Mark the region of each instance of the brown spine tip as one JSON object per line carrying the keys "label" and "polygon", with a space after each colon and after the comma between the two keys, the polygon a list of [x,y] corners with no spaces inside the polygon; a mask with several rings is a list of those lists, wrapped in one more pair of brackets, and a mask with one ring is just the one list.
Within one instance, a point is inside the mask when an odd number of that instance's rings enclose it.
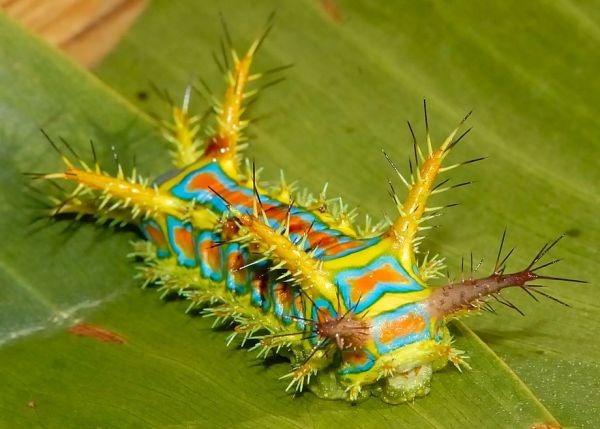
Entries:
{"label": "brown spine tip", "polygon": [[431,317],[442,318],[459,311],[464,310],[476,310],[480,308],[485,300],[491,296],[496,296],[502,290],[509,287],[519,287],[528,289],[532,287],[526,283],[543,277],[529,270],[525,270],[516,273],[506,274],[501,274],[495,273],[485,278],[479,279],[466,279],[459,282],[454,282],[440,288],[434,290],[427,300],[427,306]]}
{"label": "brown spine tip", "polygon": [[[486,303],[487,298],[492,297],[502,304],[507,306],[524,315],[514,304],[498,295],[502,290],[509,287],[519,287],[537,302],[536,294],[566,306],[570,305],[540,290],[544,286],[528,283],[535,280],[551,280],[578,283],[587,283],[586,281],[574,279],[542,275],[536,272],[561,261],[557,259],[542,264],[538,264],[542,257],[548,253],[564,236],[560,236],[552,242],[547,242],[539,251],[527,267],[521,271],[509,274],[504,273],[507,261],[515,249],[513,248],[502,258],[502,251],[506,236],[506,230],[504,230],[500,244],[493,273],[486,278],[474,279],[472,276],[459,282],[454,282],[434,290],[426,301],[426,305],[432,318],[443,318],[461,310],[475,310],[484,309],[493,311],[490,305]],[[471,276],[473,271],[471,255]]]}

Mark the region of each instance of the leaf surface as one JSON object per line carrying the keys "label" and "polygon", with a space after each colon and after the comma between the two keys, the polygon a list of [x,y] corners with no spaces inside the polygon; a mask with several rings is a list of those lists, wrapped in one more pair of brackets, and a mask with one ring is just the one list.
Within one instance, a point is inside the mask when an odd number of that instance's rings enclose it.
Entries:
{"label": "leaf surface", "polygon": [[[481,270],[486,275],[492,267],[503,229],[508,228],[507,250],[517,247],[508,269],[525,267],[544,243],[566,233],[566,237],[547,259],[562,258],[564,262],[548,268],[546,274],[587,280],[589,284],[551,283],[547,292],[573,306],[566,308],[544,299],[538,304],[518,289],[505,295],[527,315],[523,317],[501,305],[498,314],[467,318],[466,323],[529,385],[564,426],[597,427],[600,423],[597,405],[600,401],[600,342],[589,336],[600,330],[600,295],[598,270],[600,154],[600,105],[598,8],[591,2],[508,1],[476,4],[466,1],[440,2],[329,1],[245,2],[233,1],[219,2],[218,10],[224,15],[237,46],[246,46],[272,10],[277,9],[276,25],[262,51],[263,68],[293,62],[285,83],[266,92],[256,106],[256,116],[269,115],[255,126],[251,155],[273,180],[279,168],[314,191],[328,181],[331,195],[339,195],[377,218],[396,214],[387,193],[387,179],[391,176],[397,189],[403,189],[379,151],[382,147],[406,171],[412,144],[405,120],[410,120],[423,142],[422,97],[427,98],[433,140],[439,143],[467,112],[473,109],[472,131],[452,155],[449,163],[487,156],[487,161],[450,171],[451,183],[474,181],[472,188],[459,188],[435,200],[440,203],[461,203],[433,222],[443,226],[430,233],[422,248],[446,256],[452,276],[460,276],[461,257],[486,258]],[[184,2],[177,5],[157,2],[98,72],[100,76],[147,111],[157,111],[156,100],[137,101],[134,96],[148,79],[158,82],[175,96],[197,75],[220,91],[222,85],[212,59],[221,33],[215,4]],[[114,74],[123,69],[131,70],[126,76]]]}
{"label": "leaf surface", "polygon": [[[9,427],[330,427],[335,424],[345,427],[526,427],[554,420],[522,383],[489,349],[460,324],[455,327],[458,347],[469,351],[474,369],[462,375],[451,369],[436,374],[430,396],[405,406],[391,407],[373,399],[354,408],[342,403],[322,401],[308,393],[292,400],[277,377],[288,371],[287,364],[257,361],[248,353],[224,348],[224,333],[211,330],[207,321],[183,315],[181,303],[162,303],[154,293],[137,289],[132,265],[125,258],[132,232],[102,234],[100,229],[86,224],[71,236],[60,231],[68,224],[58,222],[38,231],[29,225],[35,193],[28,188],[22,171],[50,171],[59,167],[58,158],[37,130],[43,126],[50,135],[67,137],[77,151],[90,157],[87,141],[92,137],[101,158],[110,163],[112,144],[122,161],[131,165],[134,153],[143,172],[158,175],[168,167],[165,149],[149,121],[99,82],[72,65],[4,19],[0,27],[0,110],[2,114],[1,145],[0,229],[4,244],[0,253],[0,339],[0,378],[5,386],[0,393],[0,423]],[[400,139],[400,117],[414,117],[415,108],[400,106],[389,90],[398,84],[392,61],[370,49],[365,41],[359,54],[348,49],[360,35],[350,28],[343,31],[319,7],[307,2],[300,7],[291,2],[279,13],[278,28],[263,51],[262,64],[271,65],[291,60],[298,64],[289,74],[289,82],[265,95],[258,105],[275,114],[255,128],[256,142],[251,151],[274,179],[276,166],[285,167],[289,174],[316,190],[319,183],[329,178],[333,188],[374,213],[392,210],[385,196],[385,164],[377,152],[383,145],[399,157],[406,153],[395,141]],[[207,71],[217,31],[214,6],[156,2],[112,59],[99,72],[103,78],[122,93],[133,96],[146,89],[150,78],[178,93],[194,71]],[[451,215],[444,219],[448,227],[432,236],[430,247],[446,250],[472,245],[488,251],[493,228],[506,213],[514,213],[527,198],[505,190],[495,178],[497,171],[478,173],[500,193],[518,199],[505,205],[481,191],[465,203],[476,227],[469,232],[463,219]],[[241,39],[247,41],[273,6],[263,1],[250,11],[236,3],[222,7]],[[539,320],[555,321],[539,306],[526,305],[531,318],[518,321],[505,311],[488,325],[502,339],[513,345],[509,330],[536,328]],[[69,334],[67,326],[79,318],[124,337],[126,344],[105,343]],[[514,234],[532,240],[553,228],[534,220],[517,222]],[[455,120],[442,101],[430,100],[437,127],[448,130]],[[374,12],[350,9],[344,6],[344,25],[358,25]],[[592,194],[585,168],[580,168],[574,182]],[[581,244],[561,249],[588,258]],[[570,424],[581,424],[585,414],[567,414]],[[490,144],[500,155],[506,148],[497,139]],[[502,179],[516,186],[518,170]],[[570,326],[573,333],[581,309],[575,309]],[[567,288],[557,288],[557,297],[571,297]],[[503,157],[505,170],[515,166],[512,158]],[[490,211],[492,220],[474,221]],[[552,226],[560,225],[561,217],[549,218]],[[578,266],[572,263],[565,274],[574,274]],[[464,228],[452,234],[450,228],[457,223]],[[390,61],[385,78],[379,68]],[[472,322],[483,327],[483,317]],[[515,146],[526,150],[525,140]],[[160,109],[155,102],[147,111]],[[525,335],[526,345],[536,345]],[[559,308],[561,318],[570,314]],[[156,28],[166,29],[160,38]],[[366,89],[359,89],[360,76]],[[476,139],[487,143],[485,134]],[[552,364],[537,368],[548,371]]]}

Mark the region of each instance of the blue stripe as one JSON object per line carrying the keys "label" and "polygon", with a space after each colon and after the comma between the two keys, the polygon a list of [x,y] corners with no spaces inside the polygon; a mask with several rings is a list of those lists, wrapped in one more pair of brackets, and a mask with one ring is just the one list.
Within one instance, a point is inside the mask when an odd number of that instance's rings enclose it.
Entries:
{"label": "blue stripe", "polygon": [[[379,352],[383,354],[415,342],[425,340],[430,338],[429,325],[430,323],[427,311],[422,304],[408,304],[393,311],[381,314],[373,318],[371,327],[374,333],[374,341]],[[397,320],[410,314],[413,313],[419,317],[423,318],[425,322],[425,328],[421,331],[398,337],[389,342],[383,343],[381,340],[382,329],[383,325]]]}
{"label": "blue stripe", "polygon": [[219,282],[223,280],[223,254],[222,247],[218,246],[215,248],[219,253],[221,264],[216,271],[200,256],[200,251],[202,244],[206,241],[214,243],[219,241],[220,236],[211,231],[203,231],[198,235],[196,248],[197,250],[197,259],[199,260],[202,276],[216,282]]}
{"label": "blue stripe", "polygon": [[364,364],[352,366],[349,366],[338,372],[342,375],[353,374],[364,372],[367,371],[373,367],[375,363],[375,358],[372,353],[365,349],[359,350],[367,355],[367,360]]}
{"label": "blue stripe", "polygon": [[[403,293],[423,290],[423,287],[412,278],[394,257],[388,256],[381,256],[365,267],[345,270],[338,273],[335,278],[336,283],[339,287],[343,299],[345,304],[348,309],[353,308],[355,313],[359,313],[365,310],[375,303],[386,293]],[[352,280],[368,275],[369,272],[384,266],[388,265],[399,274],[407,279],[408,283],[395,283],[381,282],[376,284],[370,292],[360,297],[356,302],[352,300]]]}
{"label": "blue stripe", "polygon": [[193,258],[187,258],[184,252],[180,249],[175,240],[174,235],[174,228],[183,228],[191,233],[192,229],[191,224],[183,222],[172,216],[166,216],[167,223],[167,227],[169,240],[171,247],[174,251],[177,257],[177,263],[184,266],[189,267],[196,267],[196,260]]}
{"label": "blue stripe", "polygon": [[[170,257],[171,253],[168,248],[166,249],[161,249],[148,232],[146,228],[148,226],[153,226],[163,234],[162,229],[158,224],[158,223],[153,220],[147,220],[142,223],[142,231],[146,239],[152,243],[153,243],[157,246],[156,254],[158,258],[165,258]],[[164,243],[167,244],[169,243]]]}
{"label": "blue stripe", "polygon": [[[253,190],[241,186],[226,174],[217,163],[211,163],[189,173],[177,184],[171,188],[171,193],[177,197],[187,201],[194,200],[220,214],[227,211],[226,203],[209,189],[196,189],[191,192],[186,188],[198,174],[211,174],[226,190],[244,193],[250,199],[254,199]],[[357,240],[347,236],[337,230],[329,228],[327,224],[318,220],[314,214],[301,208],[293,207],[290,214],[298,217],[308,224],[314,222],[312,230],[325,233],[337,238],[336,244],[345,243],[353,241],[361,241],[360,245],[332,255],[325,255],[325,249],[316,249],[315,258],[322,260],[330,260],[350,255],[366,248],[380,241],[379,237],[362,240]],[[262,203],[281,207],[282,203],[265,195],[261,195]],[[277,231],[283,225],[274,219],[269,219],[269,225]],[[235,208],[243,213],[252,214],[252,208],[240,206]],[[302,236],[296,235],[293,239],[298,239]]]}
{"label": "blue stripe", "polygon": [[[227,274],[226,285],[227,289],[239,295],[244,294],[247,290],[249,283],[248,276],[249,270],[246,268],[235,273],[227,266]],[[233,243],[228,246],[226,253],[226,258],[225,263],[228,263],[230,253],[238,252],[240,253],[244,262],[242,263],[246,264],[248,260],[248,252],[247,248],[243,248],[237,243]],[[240,273],[242,274],[243,278],[242,282],[238,283],[236,281],[234,274],[238,274]]]}

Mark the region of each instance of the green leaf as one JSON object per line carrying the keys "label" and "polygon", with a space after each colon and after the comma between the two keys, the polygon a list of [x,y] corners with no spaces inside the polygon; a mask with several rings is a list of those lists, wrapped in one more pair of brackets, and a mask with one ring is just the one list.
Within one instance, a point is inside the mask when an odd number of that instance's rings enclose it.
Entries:
{"label": "green leaf", "polygon": [[[91,137],[101,157],[109,161],[113,144],[122,160],[129,163],[134,153],[143,172],[161,174],[168,164],[165,148],[147,120],[95,80],[2,19],[0,23],[0,109],[2,113],[0,171],[0,231],[4,244],[0,252],[0,381],[0,423],[8,427],[287,427],[525,427],[554,420],[513,373],[461,324],[455,328],[459,347],[469,351],[474,369],[461,375],[450,368],[435,375],[431,395],[412,404],[392,407],[373,399],[354,408],[343,403],[318,400],[309,393],[292,400],[277,378],[288,370],[287,364],[257,361],[248,353],[224,348],[224,333],[209,329],[207,321],[183,315],[181,303],[162,303],[153,292],[136,289],[132,267],[125,258],[132,233],[107,234],[98,240],[99,229],[86,225],[67,240],[61,222],[37,231],[29,225],[33,194],[22,171],[52,171],[60,163],[37,129],[43,126],[51,136],[63,135],[83,154]],[[442,88],[437,66],[430,77],[417,66],[427,57],[415,50],[412,67],[422,72],[418,80],[402,69],[390,34],[397,25],[382,12],[352,9],[343,3],[344,23],[333,23],[314,3],[289,2],[279,11],[278,27],[262,53],[262,65],[296,62],[287,83],[265,94],[258,106],[275,114],[255,127],[257,138],[251,152],[274,179],[277,166],[316,190],[324,180],[375,215],[392,208],[385,196],[386,164],[377,151],[383,146],[398,158],[407,152],[399,145],[401,118],[417,116],[420,95],[429,95],[436,136],[441,137],[467,109],[445,100],[451,88],[459,89],[460,79]],[[587,231],[560,251],[576,256],[563,274],[591,277],[591,241],[596,200],[583,202],[580,192],[592,199],[593,156],[578,159],[585,148],[557,155],[564,142],[558,136],[536,150],[541,138],[528,129],[529,137],[504,143],[498,130],[489,128],[470,139],[479,145],[462,149],[467,157],[489,146],[499,160],[474,169],[482,186],[465,194],[462,212],[444,218],[447,227],[433,235],[431,247],[455,254],[464,246],[492,254],[506,215],[526,250],[534,250],[531,241],[565,229],[560,212],[552,213],[538,205],[552,200],[552,207],[569,207],[569,229],[585,219]],[[132,96],[148,88],[148,78],[179,93],[195,70],[214,83],[218,73],[207,68],[218,31],[215,7],[193,3],[155,2],[113,58],[100,71],[100,75],[123,93]],[[576,339],[561,334],[583,337],[582,312],[588,323],[598,323],[597,310],[583,302],[593,291],[582,286],[576,293],[563,286],[555,294],[575,305],[570,311],[553,307],[563,320],[554,325],[546,310],[552,304],[522,304],[532,316],[519,320],[504,311],[489,324],[488,337],[510,358],[536,366],[523,375],[550,371]],[[221,6],[238,41],[249,41],[274,4],[261,2],[250,9],[237,2]],[[70,335],[65,326],[79,317],[124,336],[126,344],[109,344]],[[478,114],[478,121],[498,127],[515,127],[515,104],[498,101],[499,106]],[[553,352],[541,356],[551,363],[535,364],[535,342],[521,331],[545,332],[549,329],[555,340]],[[596,418],[590,411],[563,409],[564,423],[584,425]],[[588,347],[587,362],[589,379],[574,380],[580,384],[597,378],[592,344],[579,344],[579,350]],[[526,344],[521,357],[509,351],[514,344]],[[572,177],[558,173],[578,161]],[[568,122],[569,132],[579,131],[579,141],[587,141],[579,128]],[[528,147],[538,164],[525,163]],[[486,317],[472,318],[474,326],[485,324]],[[549,194],[526,195],[533,189],[543,189]],[[545,120],[539,119],[537,133],[544,131]],[[591,408],[592,394],[581,400]],[[469,104],[479,94],[465,95]],[[556,134],[562,128],[550,120]],[[593,103],[583,109],[591,115]]]}
{"label": "green leaf", "polygon": [[[427,97],[432,133],[439,142],[471,108],[473,130],[453,155],[456,162],[486,155],[487,161],[450,172],[454,184],[468,179],[476,182],[471,189],[461,188],[439,202],[461,202],[439,220],[443,227],[435,230],[423,246],[447,257],[453,273],[460,271],[460,258],[473,252],[476,261],[485,256],[484,270],[490,270],[504,226],[508,226],[508,248],[517,247],[508,267],[518,269],[527,264],[543,243],[565,232],[567,236],[552,253],[565,261],[548,269],[548,274],[589,280],[589,286],[554,282],[548,292],[573,306],[567,309],[547,300],[537,304],[518,289],[505,295],[527,314],[524,318],[502,306],[498,314],[468,318],[467,324],[508,363],[563,424],[594,428],[600,424],[597,406],[600,401],[600,347],[590,335],[600,327],[597,251],[598,240],[600,131],[600,84],[596,76],[600,69],[598,11],[591,2],[467,2],[377,2],[336,0],[343,21],[338,23],[321,5],[335,3],[326,1],[251,2],[230,1],[218,3],[237,45],[244,47],[258,33],[270,11],[277,7],[276,25],[261,54],[263,68],[294,62],[285,83],[267,91],[258,103],[256,115],[271,114],[254,127],[256,138],[249,152],[273,179],[278,169],[314,190],[328,180],[331,192],[342,196],[377,217],[394,211],[387,195],[386,179],[394,175],[379,152],[382,147],[402,166],[411,150],[407,119],[423,134],[421,99]],[[108,61],[98,71],[100,76],[147,111],[157,111],[156,99],[138,101],[133,95],[154,80],[176,97],[197,74],[220,90],[219,74],[210,55],[218,48],[218,34],[222,34],[213,4],[191,2],[155,3]]]}

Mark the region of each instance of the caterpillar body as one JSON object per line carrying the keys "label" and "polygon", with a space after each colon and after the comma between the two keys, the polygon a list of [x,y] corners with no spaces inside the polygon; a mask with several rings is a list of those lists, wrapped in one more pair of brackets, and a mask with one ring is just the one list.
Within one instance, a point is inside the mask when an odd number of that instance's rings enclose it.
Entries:
{"label": "caterpillar body", "polygon": [[530,281],[555,278],[538,274],[538,270],[554,262],[538,265],[539,259],[559,241],[546,244],[526,269],[512,273],[505,273],[506,260],[500,248],[493,274],[477,279],[473,272],[461,280],[438,286],[431,285],[444,265],[439,257],[417,259],[416,250],[425,222],[438,214],[444,207],[426,207],[429,196],[451,188],[435,183],[438,175],[461,164],[442,166],[444,159],[466,134],[456,129],[435,149],[427,132],[425,148],[415,142],[410,178],[404,178],[390,159],[390,164],[409,190],[404,201],[391,189],[399,213],[397,219],[377,227],[355,228],[342,204],[334,211],[323,193],[315,198],[301,194],[295,196],[293,186],[284,182],[271,190],[258,184],[253,164],[239,162],[247,121],[243,117],[246,102],[255,94],[248,85],[267,74],[252,74],[249,67],[265,35],[257,39],[243,57],[233,53],[223,102],[214,106],[216,125],[203,146],[200,135],[200,118],[188,112],[189,90],[182,106],[172,105],[172,120],[164,123],[164,135],[171,144],[175,169],[150,183],[133,173],[127,178],[120,167],[114,177],[97,165],[74,160],[58,149],[66,167],[60,172],[40,175],[44,179],[74,182],[75,188],[52,208],[51,215],[93,216],[101,221],[136,225],[147,240],[137,244],[134,254],[141,261],[140,274],[146,284],[158,284],[165,294],[174,293],[190,301],[189,308],[215,318],[216,323],[234,323],[229,340],[251,341],[261,357],[276,352],[291,359],[292,369],[287,376],[287,390],[300,391],[306,387],[322,398],[356,401],[375,395],[389,403],[400,403],[428,393],[432,373],[450,362],[459,368],[468,366],[464,352],[453,347],[446,321],[465,313],[487,308],[490,296],[510,306],[498,293],[506,287],[518,287],[530,294],[548,295],[538,290]]}

